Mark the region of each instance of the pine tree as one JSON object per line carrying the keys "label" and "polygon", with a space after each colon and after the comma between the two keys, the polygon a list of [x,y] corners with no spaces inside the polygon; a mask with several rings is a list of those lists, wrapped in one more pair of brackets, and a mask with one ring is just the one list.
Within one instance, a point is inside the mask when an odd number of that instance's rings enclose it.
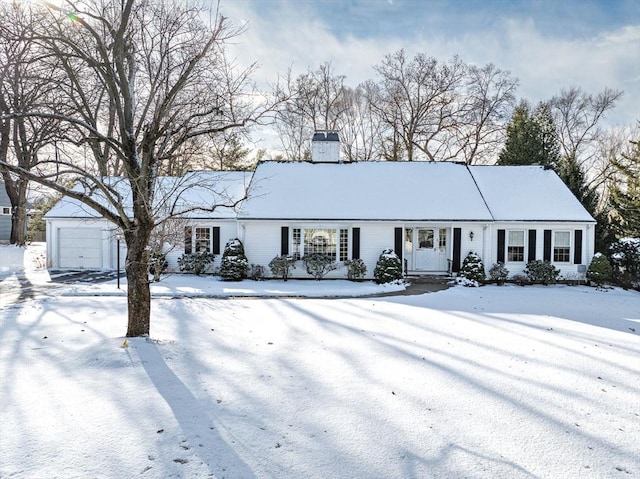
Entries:
{"label": "pine tree", "polygon": [[634,148],[630,154],[623,154],[621,160],[617,160],[612,162],[618,174],[619,180],[611,187],[609,202],[611,209],[615,231],[618,237],[631,237],[636,238],[640,237],[640,141],[632,141]]}
{"label": "pine tree", "polygon": [[541,102],[536,109],[535,115],[533,119],[537,126],[537,138],[540,150],[537,163],[542,165],[555,167],[559,164],[560,158],[560,145],[558,139],[556,127],[549,104],[545,102]]}
{"label": "pine tree", "polygon": [[532,164],[531,159],[537,149],[536,143],[537,131],[536,124],[531,117],[529,104],[525,101],[521,101],[514,111],[511,120],[507,126],[507,138],[504,146],[499,155],[498,165],[515,165]]}
{"label": "pine tree", "polygon": [[498,165],[533,165],[556,166],[559,160],[560,150],[555,124],[548,103],[540,103],[533,113],[527,101],[521,101],[514,111],[512,118],[507,128],[507,138],[498,160]]}

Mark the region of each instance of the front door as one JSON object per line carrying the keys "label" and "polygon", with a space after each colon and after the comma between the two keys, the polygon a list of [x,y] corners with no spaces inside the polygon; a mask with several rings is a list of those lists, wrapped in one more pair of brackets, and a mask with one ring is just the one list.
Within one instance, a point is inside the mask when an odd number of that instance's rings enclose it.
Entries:
{"label": "front door", "polygon": [[408,262],[408,268],[417,271],[448,271],[448,265],[447,257],[448,251],[448,228],[426,227],[420,227],[418,228],[408,228],[405,232],[406,245],[411,244],[411,249],[413,254],[407,256]]}

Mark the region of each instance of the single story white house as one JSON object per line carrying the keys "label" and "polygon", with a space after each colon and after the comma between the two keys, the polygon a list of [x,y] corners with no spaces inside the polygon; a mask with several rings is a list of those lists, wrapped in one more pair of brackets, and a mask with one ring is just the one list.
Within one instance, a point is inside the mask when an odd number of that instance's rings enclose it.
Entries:
{"label": "single story white house", "polygon": [[[266,266],[277,255],[291,255],[298,260],[308,253],[320,252],[333,255],[340,267],[329,273],[328,278],[345,278],[347,270],[344,261],[359,258],[367,265],[367,278],[371,278],[380,253],[390,247],[402,258],[407,275],[457,273],[466,254],[473,251],[481,257],[487,269],[496,262],[503,262],[512,275],[521,273],[529,260],[550,260],[567,280],[583,278],[594,251],[595,222],[553,170],[537,166],[476,166],[447,162],[340,162],[337,134],[319,132],[314,136],[312,162],[261,162],[253,173],[229,172],[197,173],[222,177],[236,198],[242,198],[250,180],[248,197],[235,208],[211,212],[189,212],[184,215],[187,224],[182,242],[168,254],[170,268],[176,269],[178,256],[186,252],[207,250],[219,256],[226,241],[237,237],[242,241],[250,264]],[[115,233],[109,223],[72,201],[63,200],[46,215],[49,262],[51,266],[63,268],[115,268]],[[181,199],[184,203],[213,204],[217,199],[201,190],[200,194],[186,193]],[[291,276],[302,278],[310,277],[301,263]]]}

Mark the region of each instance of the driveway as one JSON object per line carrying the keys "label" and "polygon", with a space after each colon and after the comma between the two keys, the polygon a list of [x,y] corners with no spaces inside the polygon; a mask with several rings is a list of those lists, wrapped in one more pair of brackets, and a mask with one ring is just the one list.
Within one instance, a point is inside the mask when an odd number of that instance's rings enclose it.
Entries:
{"label": "driveway", "polygon": [[23,272],[15,273],[9,276],[0,277],[0,307],[5,307],[17,303],[26,301],[44,295],[50,295],[58,289],[66,284],[99,283],[115,279],[117,274],[113,271],[87,270],[48,270],[49,277],[47,281],[33,281]]}

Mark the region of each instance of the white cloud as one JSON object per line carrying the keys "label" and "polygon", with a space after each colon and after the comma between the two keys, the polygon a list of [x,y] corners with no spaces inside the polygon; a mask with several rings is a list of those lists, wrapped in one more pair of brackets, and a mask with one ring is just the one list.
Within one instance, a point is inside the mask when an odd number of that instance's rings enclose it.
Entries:
{"label": "white cloud", "polygon": [[400,35],[381,37],[372,36],[365,38],[335,32],[313,12],[309,4],[281,4],[274,1],[272,11],[265,10],[259,15],[244,2],[228,2],[225,13],[234,21],[247,21],[248,30],[232,49],[242,63],[256,61],[262,66],[255,79],[275,82],[278,74],[284,74],[290,66],[296,75],[327,61],[331,61],[337,74],[346,74],[348,84],[355,85],[374,76],[373,66],[381,61],[384,55],[403,48],[411,55],[420,51],[445,61],[458,54],[464,62],[478,64],[493,63],[501,69],[509,70],[521,81],[518,95],[534,102],[551,98],[563,88],[577,86],[590,93],[596,93],[607,87],[624,90],[624,97],[609,118],[609,124],[634,124],[640,112],[640,25],[630,25],[608,31],[594,31],[591,36],[573,37],[545,34],[532,18],[516,18],[498,19],[485,25],[470,25],[470,21],[461,25],[467,31],[441,31],[436,28],[407,29]]}

